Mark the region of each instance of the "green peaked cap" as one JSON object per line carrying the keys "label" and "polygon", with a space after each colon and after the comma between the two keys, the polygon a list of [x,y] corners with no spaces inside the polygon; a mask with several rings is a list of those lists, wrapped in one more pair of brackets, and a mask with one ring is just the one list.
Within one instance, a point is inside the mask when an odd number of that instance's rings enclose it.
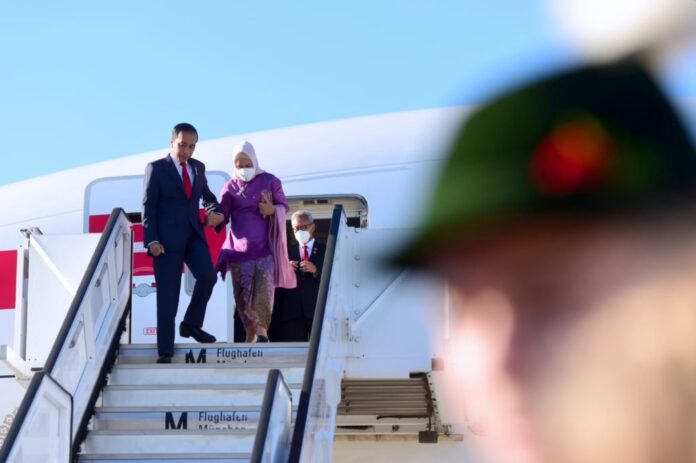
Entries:
{"label": "green peaked cap", "polygon": [[586,67],[557,75],[507,93],[482,106],[467,119],[456,137],[428,207],[423,227],[394,260],[397,265],[417,266],[422,264],[426,254],[432,247],[480,236],[496,227],[513,227],[514,221],[537,215],[618,213],[669,204],[676,198],[696,197],[696,156],[690,139],[676,112],[651,76],[637,61],[627,60],[609,65]]}

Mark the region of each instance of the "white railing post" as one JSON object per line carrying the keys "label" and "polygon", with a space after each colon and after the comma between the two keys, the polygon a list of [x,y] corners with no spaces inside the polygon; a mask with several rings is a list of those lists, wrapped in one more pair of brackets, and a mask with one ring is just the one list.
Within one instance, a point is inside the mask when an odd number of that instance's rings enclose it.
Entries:
{"label": "white railing post", "polygon": [[332,451],[337,409],[341,394],[340,389],[350,342],[346,323],[353,306],[353,288],[360,285],[360,275],[354,272],[355,243],[357,235],[348,225],[343,212],[340,217],[331,267],[330,281],[327,294],[316,361],[299,462],[330,461]]}
{"label": "white railing post", "polygon": [[14,339],[13,346],[16,353],[22,360],[26,359],[27,314],[28,278],[28,252],[29,240],[27,237],[22,244],[18,247],[17,258],[16,289],[15,303]]}
{"label": "white railing post", "polygon": [[274,369],[269,371],[259,424],[250,461],[252,463],[287,463],[290,449],[292,433],[292,396],[280,370]]}

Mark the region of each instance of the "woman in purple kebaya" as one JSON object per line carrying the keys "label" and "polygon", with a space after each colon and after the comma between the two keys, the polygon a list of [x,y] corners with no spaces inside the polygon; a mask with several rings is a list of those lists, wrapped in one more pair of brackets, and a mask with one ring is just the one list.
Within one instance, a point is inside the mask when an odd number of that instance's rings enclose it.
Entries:
{"label": "woman in purple kebaya", "polygon": [[224,277],[227,271],[231,272],[236,310],[246,330],[246,342],[268,342],[267,330],[271,320],[275,287],[295,287],[296,283],[288,261],[285,223],[288,206],[280,179],[260,169],[253,146],[248,141],[236,146],[233,153],[234,171],[233,178],[226,183],[221,192],[220,208],[225,218],[221,228],[229,221],[231,225],[217,262],[217,269]]}

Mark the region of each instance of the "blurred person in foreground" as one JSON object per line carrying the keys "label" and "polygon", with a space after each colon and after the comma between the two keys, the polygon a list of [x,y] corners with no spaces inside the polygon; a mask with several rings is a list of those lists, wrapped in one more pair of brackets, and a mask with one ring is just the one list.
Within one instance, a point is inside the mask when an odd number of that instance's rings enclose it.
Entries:
{"label": "blurred person in foreground", "polygon": [[505,94],[479,109],[464,125],[446,163],[422,229],[395,260],[402,265],[420,267],[445,277],[452,291],[455,309],[451,356],[445,361],[450,386],[457,391],[462,412],[484,434],[480,441],[489,460],[498,463],[696,463],[696,267],[696,152],[679,118],[651,76],[636,59],[621,62],[571,71]]}

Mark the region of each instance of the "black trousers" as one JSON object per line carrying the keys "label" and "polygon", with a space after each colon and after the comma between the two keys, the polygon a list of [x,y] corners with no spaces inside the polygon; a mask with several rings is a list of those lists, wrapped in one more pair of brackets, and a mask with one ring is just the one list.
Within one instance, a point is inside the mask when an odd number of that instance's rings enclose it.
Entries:
{"label": "black trousers", "polygon": [[269,329],[269,340],[276,342],[308,342],[312,326],[312,320],[304,317],[297,318],[286,320],[273,320]]}
{"label": "black trousers", "polygon": [[157,340],[159,355],[174,355],[175,321],[178,307],[182,276],[182,269],[184,262],[188,266],[196,280],[192,296],[184,317],[184,322],[195,327],[202,327],[208,302],[217,278],[210,256],[207,243],[190,228],[186,248],[183,252],[174,252],[165,248],[165,253],[153,259],[155,279],[157,286]]}

